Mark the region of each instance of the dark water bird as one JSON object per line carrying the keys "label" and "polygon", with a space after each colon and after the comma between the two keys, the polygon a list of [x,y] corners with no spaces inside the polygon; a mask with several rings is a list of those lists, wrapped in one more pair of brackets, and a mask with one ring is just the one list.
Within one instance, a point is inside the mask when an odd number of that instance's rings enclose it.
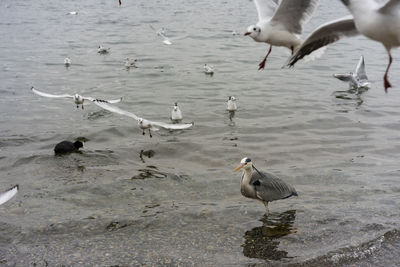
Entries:
{"label": "dark water bird", "polygon": [[293,54],[301,44],[302,40],[297,36],[303,32],[303,26],[311,17],[318,3],[318,0],[283,0],[279,1],[275,0],[254,0],[255,5],[258,13],[258,22],[254,25],[249,26],[244,36],[249,36],[257,42],[262,42],[270,44],[269,51],[263,60],[259,65],[259,70],[264,69],[267,58],[271,52],[273,46],[281,46],[289,48]]}
{"label": "dark water bird", "polygon": [[79,141],[76,141],[73,143],[69,141],[62,141],[55,146],[54,151],[57,155],[69,153],[73,152],[77,152],[79,149],[83,147],[83,142]]}
{"label": "dark water bird", "polygon": [[310,35],[293,55],[289,61],[288,65],[293,66],[299,60],[305,56],[322,47],[335,42],[344,37],[349,37],[361,34],[375,41],[382,43],[388,53],[389,61],[384,76],[384,87],[386,92],[391,85],[388,79],[388,72],[392,62],[391,49],[400,46],[400,1],[396,0],[392,0],[388,1],[383,5],[374,0],[340,0],[348,9],[353,16],[343,18],[323,24],[314,31]]}
{"label": "dark water bird", "polygon": [[2,193],[0,193],[0,205],[1,205],[8,201],[14,196],[16,195],[19,189],[19,185],[18,184],[14,186],[6,191]]}
{"label": "dark water bird", "polygon": [[241,181],[241,192],[243,196],[261,201],[265,205],[266,209],[266,214],[268,217],[269,213],[268,202],[288,198],[292,196],[298,196],[298,195],[294,187],[286,183],[272,174],[258,171],[252,163],[251,159],[246,157],[241,160],[239,167],[234,169],[235,172],[243,168],[243,173]]}

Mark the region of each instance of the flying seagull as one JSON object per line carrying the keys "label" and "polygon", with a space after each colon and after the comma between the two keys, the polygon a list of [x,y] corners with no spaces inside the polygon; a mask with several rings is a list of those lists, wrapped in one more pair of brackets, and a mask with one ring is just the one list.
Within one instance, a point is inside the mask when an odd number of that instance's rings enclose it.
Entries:
{"label": "flying seagull", "polygon": [[19,189],[19,185],[16,185],[14,186],[6,191],[7,192],[0,193],[0,205],[1,205],[8,201],[14,196],[16,195]]}
{"label": "flying seagull", "polygon": [[141,118],[130,112],[126,111],[114,106],[108,105],[107,103],[100,101],[94,101],[95,104],[102,108],[111,112],[130,117],[137,121],[138,125],[142,130],[143,131],[143,135],[145,135],[145,130],[149,130],[149,136],[152,137],[151,130],[155,131],[160,130],[156,127],[160,127],[171,130],[180,130],[187,129],[193,126],[194,124],[195,123],[183,124],[170,124],[161,122],[157,122],[148,120]]}
{"label": "flying seagull", "polygon": [[392,87],[388,79],[388,72],[392,62],[391,49],[400,46],[400,1],[396,0],[389,0],[383,6],[379,4],[374,0],[341,0],[344,5],[349,9],[353,16],[343,18],[323,24],[314,31],[305,41],[302,45],[290,59],[288,65],[293,67],[296,62],[317,49],[337,41],[343,37],[348,37],[360,34],[378,42],[382,43],[387,51],[389,57],[389,61],[384,76],[384,88],[387,93],[387,88]]}
{"label": "flying seagull", "polygon": [[364,57],[362,56],[361,56],[354,73],[352,71],[348,74],[334,74],[334,77],[349,83],[350,88],[357,89],[364,88],[368,88],[370,84],[368,81],[368,78],[366,74],[365,67]]}
{"label": "flying seagull", "polygon": [[267,54],[263,60],[259,65],[259,70],[264,69],[267,58],[272,50],[272,46],[281,46],[289,48],[293,54],[298,48],[302,44],[302,40],[297,36],[303,32],[303,26],[311,17],[318,3],[318,0],[283,0],[279,1],[267,0],[254,0],[255,5],[258,13],[258,22],[254,25],[249,26],[244,36],[249,36],[258,42],[262,42],[270,44],[270,46]]}
{"label": "flying seagull", "polygon": [[72,95],[67,94],[55,95],[39,91],[40,90],[36,90],[33,86],[31,88],[32,92],[36,94],[44,97],[53,98],[72,98],[78,109],[80,104],[83,110],[84,109],[83,104],[85,100],[98,103],[98,102],[111,103],[117,103],[122,101],[122,97],[118,99],[112,100],[103,100],[90,97],[88,97],[82,96],[78,94]]}

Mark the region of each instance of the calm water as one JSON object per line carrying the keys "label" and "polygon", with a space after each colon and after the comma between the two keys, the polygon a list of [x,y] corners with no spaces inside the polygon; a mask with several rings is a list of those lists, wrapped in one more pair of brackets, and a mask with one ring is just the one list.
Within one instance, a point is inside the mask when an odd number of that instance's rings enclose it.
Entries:
{"label": "calm water", "polygon": [[[117,1],[86,1],[0,0],[0,126],[0,191],[18,183],[21,191],[14,199],[0,207],[0,265],[9,266],[61,266],[161,265],[242,266],[288,264],[310,266],[349,265],[394,266],[400,256],[400,168],[398,162],[400,155],[400,84],[398,51],[393,52],[395,60],[390,72],[390,80],[395,87],[384,93],[382,77],[387,63],[387,54],[381,45],[361,37],[343,40],[329,47],[320,59],[310,62],[299,62],[295,69],[280,69],[289,55],[284,49],[274,48],[264,71],[256,70],[269,47],[242,36],[231,36],[234,29],[242,34],[247,26],[257,21],[254,5],[251,1],[183,1],[124,1],[120,8]],[[196,122],[193,129],[178,132],[158,131],[153,137],[143,136],[133,120],[101,110],[96,105],[86,104],[84,110],[76,109],[70,101],[41,98],[30,91],[31,86],[49,93],[74,93],[103,98],[125,97],[118,106],[149,119],[168,122],[174,101],[180,104],[185,120]],[[251,157],[258,169],[272,172],[296,187],[300,197],[274,202],[270,205],[271,215],[265,219],[263,204],[242,197],[239,189],[240,175],[232,170],[245,155]],[[334,73],[353,71],[361,54],[365,56],[367,74],[372,84],[369,90],[358,94],[348,90],[348,85],[332,77]],[[320,5],[315,16],[306,27],[306,34],[323,22],[349,14],[340,2],[324,0]],[[83,153],[57,157],[52,154],[54,145],[63,140],[73,140],[79,136],[87,139]],[[149,25],[156,28],[166,27],[170,37],[187,36],[170,46],[164,45]],[[229,94],[237,97],[239,109],[231,123],[224,106]],[[138,59],[138,68],[126,72],[122,63],[126,57]],[[216,70],[212,77],[204,75],[202,67],[205,63],[214,65]],[[112,49],[109,55],[96,54],[99,44]],[[141,150],[154,150],[152,158],[139,155]],[[72,65],[67,70],[63,64],[65,56],[71,57]],[[76,10],[80,13],[76,16],[64,14]]]}

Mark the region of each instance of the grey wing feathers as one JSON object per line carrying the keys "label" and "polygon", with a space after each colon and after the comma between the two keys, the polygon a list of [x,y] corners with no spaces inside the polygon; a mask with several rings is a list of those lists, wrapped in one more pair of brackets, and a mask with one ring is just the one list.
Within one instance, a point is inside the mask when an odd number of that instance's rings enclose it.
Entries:
{"label": "grey wing feathers", "polygon": [[297,193],[294,187],[286,183],[272,174],[263,172],[261,176],[258,172],[254,172],[251,179],[251,183],[255,188],[258,197],[263,200],[268,202],[281,199],[287,198],[294,195],[297,196]]}
{"label": "grey wing feathers", "polygon": [[368,80],[368,78],[366,74],[365,67],[364,57],[362,56],[361,56],[356,68],[355,72],[360,80]]}
{"label": "grey wing feathers", "polygon": [[311,17],[314,11],[318,4],[319,0],[282,0],[279,5],[271,19],[271,23],[275,24],[277,26],[283,26],[284,29],[294,34],[301,34],[303,31],[303,26]]}
{"label": "grey wing feathers", "polygon": [[392,14],[398,12],[398,9],[400,4],[400,0],[390,0],[378,10],[379,13],[386,14]]}
{"label": "grey wing feathers", "polygon": [[254,0],[254,3],[256,7],[258,15],[259,21],[262,21],[270,19],[274,13],[278,5],[277,1],[269,0]]}
{"label": "grey wing feathers", "polygon": [[180,130],[189,128],[193,126],[193,123],[177,124],[171,124],[160,122],[156,122],[150,121],[151,124],[154,125],[167,129],[176,130]]}
{"label": "grey wing feathers", "polygon": [[288,65],[290,66],[294,66],[294,64],[305,56],[322,47],[335,42],[341,38],[345,36],[347,37],[352,36],[359,34],[355,26],[354,19],[352,18],[346,17],[335,21],[329,22],[321,26],[314,31],[304,42],[301,46],[294,54],[290,59]]}
{"label": "grey wing feathers", "polygon": [[350,74],[334,74],[334,77],[340,80],[347,82],[351,81],[352,75]]}
{"label": "grey wing feathers", "polygon": [[98,106],[102,108],[111,112],[117,113],[123,115],[130,117],[136,120],[139,120],[139,117],[132,113],[121,109],[117,107],[108,105],[107,103],[99,101],[95,101],[92,103],[94,103]]}
{"label": "grey wing feathers", "polygon": [[59,95],[55,95],[39,91],[40,90],[37,90],[33,87],[31,87],[32,92],[36,94],[44,97],[55,98],[73,98],[73,96],[71,95],[65,94]]}

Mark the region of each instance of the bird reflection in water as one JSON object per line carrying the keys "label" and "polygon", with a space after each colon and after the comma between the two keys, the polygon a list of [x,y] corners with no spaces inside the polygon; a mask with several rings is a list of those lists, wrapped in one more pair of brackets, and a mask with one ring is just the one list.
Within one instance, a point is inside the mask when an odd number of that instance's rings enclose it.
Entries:
{"label": "bird reflection in water", "polygon": [[242,246],[244,256],[251,258],[257,258],[267,260],[279,260],[283,258],[288,258],[288,252],[281,250],[277,250],[280,243],[279,238],[296,232],[296,230],[293,226],[296,214],[296,210],[289,210],[280,214],[272,213],[268,216],[264,216],[259,220],[264,224],[247,231],[244,236],[245,241]]}
{"label": "bird reflection in water", "polygon": [[362,94],[367,91],[368,91],[368,88],[350,88],[349,90],[345,90],[345,91],[341,90],[335,91],[333,94],[339,103],[337,105],[343,108],[345,112],[349,111],[347,107],[353,107],[358,108],[362,105],[364,101],[362,97]]}

